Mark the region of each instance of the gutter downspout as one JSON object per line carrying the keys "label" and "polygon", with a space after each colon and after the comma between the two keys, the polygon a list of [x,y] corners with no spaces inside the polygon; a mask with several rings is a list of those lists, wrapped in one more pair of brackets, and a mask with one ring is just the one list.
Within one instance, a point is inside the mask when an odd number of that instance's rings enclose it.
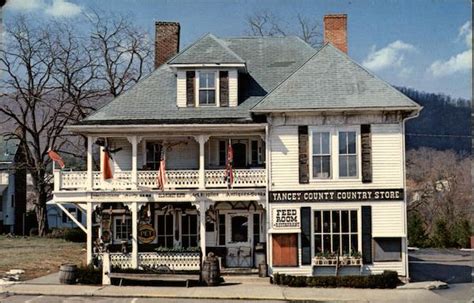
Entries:
{"label": "gutter downspout", "polygon": [[405,137],[405,125],[406,121],[419,117],[419,115],[423,107],[420,108],[415,115],[402,119],[402,135],[403,133],[402,140],[402,146],[403,176],[404,200],[404,228],[406,236],[405,243],[405,264],[406,280],[408,284],[410,280],[409,269],[408,246],[408,241],[407,218],[407,205],[408,201],[407,201],[406,178],[406,160]]}

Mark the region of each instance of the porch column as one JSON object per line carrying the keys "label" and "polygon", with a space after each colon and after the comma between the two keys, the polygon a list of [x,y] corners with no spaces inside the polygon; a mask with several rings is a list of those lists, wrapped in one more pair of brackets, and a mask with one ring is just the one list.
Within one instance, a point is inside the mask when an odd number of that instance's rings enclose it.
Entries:
{"label": "porch column", "polygon": [[200,201],[199,206],[200,229],[200,245],[203,258],[206,256],[206,230],[205,226],[206,222],[206,215],[207,205],[206,201]]}
{"label": "porch column", "polygon": [[132,216],[132,268],[138,268],[138,204],[136,203],[130,203],[129,206]]}
{"label": "porch column", "polygon": [[87,237],[87,256],[86,260],[88,265],[92,262],[92,254],[93,250],[92,235],[93,227],[92,218],[94,207],[93,209],[93,204],[92,202],[88,202],[86,207],[86,211]]}
{"label": "porch column", "polygon": [[87,190],[92,190],[93,186],[93,142],[95,138],[91,136],[88,136],[87,139]]}
{"label": "porch column", "polygon": [[196,140],[199,144],[199,189],[205,189],[205,144],[209,138],[209,136],[201,135],[200,135],[195,138]]}
{"label": "porch column", "polygon": [[138,146],[138,140],[137,136],[131,136],[126,138],[128,139],[128,140],[132,146],[132,166],[131,179],[132,187],[133,189],[137,189],[138,185],[138,168],[137,170],[138,162],[137,152]]}

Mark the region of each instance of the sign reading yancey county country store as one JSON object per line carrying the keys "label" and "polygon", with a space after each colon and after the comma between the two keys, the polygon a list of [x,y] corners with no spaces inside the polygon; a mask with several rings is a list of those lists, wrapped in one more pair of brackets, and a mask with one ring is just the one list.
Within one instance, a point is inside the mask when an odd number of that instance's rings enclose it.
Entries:
{"label": "sign reading yancey county country store", "polygon": [[280,207],[272,209],[272,230],[299,230],[301,226],[300,213],[300,209],[292,207]]}
{"label": "sign reading yancey county country store", "polygon": [[353,202],[358,201],[398,201],[404,199],[404,193],[403,189],[378,189],[356,190],[348,189],[350,190],[326,190],[304,191],[269,191],[269,203],[288,202],[340,202],[349,201]]}

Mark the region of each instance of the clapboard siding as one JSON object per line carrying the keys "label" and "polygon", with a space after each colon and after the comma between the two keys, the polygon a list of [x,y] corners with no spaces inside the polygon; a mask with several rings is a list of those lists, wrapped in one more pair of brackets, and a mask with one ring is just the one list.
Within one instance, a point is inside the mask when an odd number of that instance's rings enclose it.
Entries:
{"label": "clapboard siding", "polygon": [[401,129],[399,124],[372,124],[372,152],[373,174],[373,182],[364,184],[361,180],[331,180],[317,181],[313,180],[308,184],[299,184],[298,180],[298,170],[294,168],[298,167],[298,127],[285,125],[272,127],[270,136],[271,144],[271,175],[272,181],[271,190],[296,189],[319,189],[370,188],[403,188],[402,137]]}
{"label": "clapboard siding", "polygon": [[374,202],[372,205],[372,236],[376,237],[397,236],[395,237],[405,236],[404,227],[404,207],[403,202]]}
{"label": "clapboard siding", "polygon": [[186,107],[186,71],[182,70],[178,70],[177,75],[177,106],[180,107]]}
{"label": "clapboard siding", "polygon": [[167,156],[166,161],[167,169],[199,169],[199,147],[198,143],[194,140],[190,140],[185,144],[179,144],[172,147],[171,151],[167,151]]}

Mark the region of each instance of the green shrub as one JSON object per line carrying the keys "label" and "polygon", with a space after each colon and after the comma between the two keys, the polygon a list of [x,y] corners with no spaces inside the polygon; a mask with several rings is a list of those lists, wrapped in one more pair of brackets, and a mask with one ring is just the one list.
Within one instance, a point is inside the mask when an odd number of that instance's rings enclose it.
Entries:
{"label": "green shrub", "polygon": [[99,285],[102,284],[102,268],[100,267],[95,267],[91,264],[87,266],[82,266],[78,268],[78,283],[83,284],[95,285]]}
{"label": "green shrub", "polygon": [[313,276],[309,277],[303,276],[294,276],[276,273],[273,277],[273,284],[282,285],[293,287],[318,287],[333,288],[337,287],[360,288],[395,288],[400,282],[397,273],[393,271],[385,271],[381,274],[362,276]]}
{"label": "green shrub", "polygon": [[81,243],[86,242],[87,237],[85,232],[78,228],[69,228],[71,229],[66,229],[64,232],[64,239],[67,241]]}
{"label": "green shrub", "polygon": [[457,221],[456,221],[453,227],[452,233],[452,237],[453,243],[456,247],[465,248],[466,248],[470,247],[470,243],[471,229],[470,222],[466,219],[461,219]]}
{"label": "green shrub", "polygon": [[408,216],[408,240],[410,246],[421,247],[425,247],[429,246],[429,238],[426,233],[423,221],[420,213],[416,211],[411,211]]}
{"label": "green shrub", "polygon": [[433,245],[436,247],[440,248],[444,248],[451,247],[451,233],[448,227],[446,220],[442,219],[438,219],[435,221],[434,232],[432,238]]}

